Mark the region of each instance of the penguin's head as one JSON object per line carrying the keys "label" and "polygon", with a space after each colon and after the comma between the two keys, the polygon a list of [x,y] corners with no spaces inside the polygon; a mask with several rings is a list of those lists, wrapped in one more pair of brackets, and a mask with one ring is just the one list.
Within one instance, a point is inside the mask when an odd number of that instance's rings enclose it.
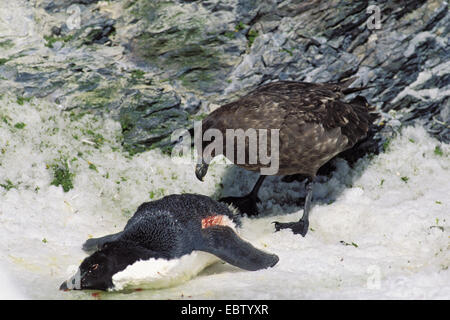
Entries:
{"label": "penguin's head", "polygon": [[119,241],[104,244],[99,250],[83,260],[76,274],[66,281],[64,281],[60,287],[60,290],[84,290],[88,289],[105,291],[114,287],[112,279],[115,274],[123,270],[129,265],[140,259],[147,259],[153,256],[157,256],[156,254],[131,242]]}
{"label": "penguin's head", "polygon": [[112,276],[118,271],[117,255],[112,248],[116,246],[109,244],[105,244],[104,246],[83,260],[76,274],[66,281],[60,286],[60,290],[80,290],[89,289],[106,290],[113,287]]}

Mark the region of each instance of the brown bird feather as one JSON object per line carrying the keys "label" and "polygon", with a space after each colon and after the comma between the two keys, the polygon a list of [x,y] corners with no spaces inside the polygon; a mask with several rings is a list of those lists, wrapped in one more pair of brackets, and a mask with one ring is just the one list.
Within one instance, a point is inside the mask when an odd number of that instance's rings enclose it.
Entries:
{"label": "brown bird feather", "polygon": [[[348,103],[343,100],[345,94],[356,92],[367,88],[347,88],[357,78],[352,78],[339,83],[315,83],[288,81],[282,81],[274,82],[263,85],[236,101],[224,105],[214,111],[205,118],[202,123],[203,132],[211,128],[219,129],[223,134],[224,138],[223,153],[227,155],[225,133],[227,129],[279,129],[280,140],[279,157],[279,168],[278,175],[303,174],[314,178],[320,167],[341,152],[350,148],[365,137],[373,120],[368,103],[363,97],[359,96]],[[247,138],[246,145],[246,163],[237,165],[249,170],[256,171],[265,166],[258,164],[248,164],[249,142]],[[229,160],[236,164],[236,151],[234,157]],[[267,150],[270,150],[270,132],[269,134]],[[203,148],[210,143],[204,141]]]}

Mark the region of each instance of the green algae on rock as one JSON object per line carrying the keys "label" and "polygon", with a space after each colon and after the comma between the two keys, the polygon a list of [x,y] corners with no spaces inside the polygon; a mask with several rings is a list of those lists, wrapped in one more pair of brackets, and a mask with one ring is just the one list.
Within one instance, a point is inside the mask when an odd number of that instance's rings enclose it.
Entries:
{"label": "green algae on rock", "polygon": [[[0,94],[11,92],[22,99],[38,97],[54,101],[69,112],[86,112],[111,117],[123,125],[123,147],[134,152],[170,145],[170,135],[175,129],[192,127],[192,120],[210,111],[208,106],[226,103],[262,83],[275,80],[336,81],[349,76],[357,76],[360,82],[355,85],[373,85],[364,93],[369,101],[383,111],[386,122],[394,120],[388,111],[396,110],[396,121],[406,124],[422,121],[429,132],[443,141],[450,141],[450,108],[448,91],[449,59],[448,43],[449,23],[448,3],[437,0],[408,0],[402,8],[392,3],[378,3],[383,17],[380,31],[367,28],[367,2],[326,1],[315,7],[311,2],[285,1],[279,3],[272,1],[215,0],[201,1],[162,0],[72,1],[34,0],[27,2],[18,1],[0,10],[6,16],[20,12],[25,17],[13,26],[0,22]],[[74,23],[78,13],[79,25]]]}

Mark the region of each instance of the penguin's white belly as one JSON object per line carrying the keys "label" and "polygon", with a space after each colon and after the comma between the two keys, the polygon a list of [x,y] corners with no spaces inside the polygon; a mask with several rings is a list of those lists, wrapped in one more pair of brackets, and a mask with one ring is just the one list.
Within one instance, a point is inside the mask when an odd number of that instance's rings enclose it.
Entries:
{"label": "penguin's white belly", "polygon": [[219,258],[209,253],[198,251],[194,251],[191,253],[174,260],[158,259],[140,260],[129,266],[124,270],[113,275],[112,280],[115,287],[110,290],[119,290],[135,288],[152,289],[158,289],[177,285],[192,278],[208,266],[220,260]]}

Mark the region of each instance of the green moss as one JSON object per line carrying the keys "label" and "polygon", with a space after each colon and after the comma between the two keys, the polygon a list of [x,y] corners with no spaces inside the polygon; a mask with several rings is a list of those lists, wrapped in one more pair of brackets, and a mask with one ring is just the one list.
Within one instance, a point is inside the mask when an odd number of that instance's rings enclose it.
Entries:
{"label": "green moss", "polygon": [[103,87],[96,88],[90,91],[87,91],[81,94],[78,99],[79,101],[78,106],[84,108],[102,108],[107,106],[114,100],[119,89],[117,84],[112,84],[111,86]]}
{"label": "green moss", "polygon": [[8,179],[4,182],[6,183],[0,184],[0,188],[1,187],[7,190],[8,191],[12,189],[13,188],[17,189],[17,185],[16,185],[11,182],[12,181]]}
{"label": "green moss", "polygon": [[241,21],[235,26],[235,32],[238,32],[245,29],[247,27],[249,27]]}
{"label": "green moss", "polygon": [[289,54],[291,56],[293,56],[293,51],[285,48],[283,48],[278,51],[280,52],[285,52]]}
{"label": "green moss", "polygon": [[230,39],[236,38],[235,37],[236,33],[231,31],[228,31],[224,33],[224,36]]}
{"label": "green moss", "polygon": [[434,150],[434,154],[439,156],[443,156],[443,152],[441,148],[439,147],[441,146],[436,146]]}
{"label": "green moss", "polygon": [[145,73],[144,71],[137,69],[133,70],[132,69],[131,74],[132,78],[138,79],[142,79],[144,77]]}
{"label": "green moss", "polygon": [[10,60],[5,58],[0,58],[0,66],[4,64]]}
{"label": "green moss", "polygon": [[17,123],[13,126],[18,129],[23,129],[26,125],[25,123],[21,122]]}
{"label": "green moss", "polygon": [[49,167],[53,170],[53,172],[54,178],[51,183],[51,185],[58,186],[62,186],[64,192],[68,192],[71,189],[73,189],[73,182],[72,180],[74,176],[74,174],[70,172],[69,167],[68,169],[67,161],[61,161],[60,163],[54,164]]}
{"label": "green moss", "polygon": [[60,39],[64,42],[68,42],[72,40],[73,39],[73,35],[66,35],[68,36],[64,36]]}
{"label": "green moss", "polygon": [[53,44],[58,41],[58,38],[49,36],[44,36],[44,38],[46,41],[46,42],[45,46],[49,48],[53,48]]}
{"label": "green moss", "polygon": [[90,136],[94,143],[95,143],[96,147],[102,146],[104,144],[105,140],[105,139],[101,134],[97,133],[96,133],[90,129],[86,130],[83,130],[84,133]]}
{"label": "green moss", "polygon": [[122,130],[123,134],[124,133],[128,132],[134,128],[134,122],[132,116],[128,113],[122,113],[119,120]]}
{"label": "green moss", "polygon": [[26,97],[18,96],[16,102],[20,105],[24,105],[25,102],[27,102],[31,101],[32,97],[24,98]]}
{"label": "green moss", "polygon": [[142,70],[136,69],[131,71],[131,76],[130,83],[131,85],[135,84],[144,79],[145,75],[145,72]]}
{"label": "green moss", "polygon": [[408,182],[409,178],[410,177],[404,176],[400,178],[402,179],[401,180],[405,182],[406,184]]}
{"label": "green moss", "polygon": [[[246,24],[245,24],[241,21],[235,26],[234,31],[235,32],[225,32],[225,34],[224,35],[229,38],[234,38],[236,33],[246,29],[250,26]],[[250,29],[247,33],[246,35],[248,46],[251,47],[256,38],[257,36],[258,38],[259,33],[258,31],[254,29]]]}
{"label": "green moss", "polygon": [[193,17],[187,26],[174,26],[164,33],[145,33],[137,38],[133,45],[135,53],[140,57],[151,65],[155,65],[162,69],[166,70],[170,75],[171,79],[178,79],[182,81],[183,86],[196,89],[206,87],[214,86],[216,81],[220,81],[218,76],[220,71],[223,67],[221,61],[221,54],[216,48],[225,42],[224,37],[220,35],[205,35],[205,21],[199,21],[197,23]]}
{"label": "green moss", "polygon": [[257,30],[253,30],[253,29],[249,31],[247,35],[248,42],[248,46],[251,47],[256,38],[258,37],[259,33]]}
{"label": "green moss", "polygon": [[14,47],[13,41],[8,39],[9,40],[1,41],[0,44],[0,48],[6,50],[11,48]]}
{"label": "green moss", "polygon": [[89,163],[89,169],[93,170],[97,172],[98,172],[98,170],[96,166],[92,163]]}
{"label": "green moss", "polygon": [[132,158],[135,155],[149,150],[152,148],[146,148],[143,146],[132,144],[127,144],[129,143],[125,144],[124,143],[123,149],[124,147],[124,151],[128,153],[128,158]]}
{"label": "green moss", "polygon": [[200,113],[202,114],[193,115],[189,115],[189,121],[201,121],[207,117],[209,115],[206,113]]}
{"label": "green moss", "polygon": [[49,48],[53,48],[53,44],[56,42],[61,41],[65,43],[73,39],[73,35],[67,35],[65,36],[58,37],[52,36],[44,36],[44,38],[46,41],[46,42],[45,46]]}
{"label": "green moss", "polygon": [[9,121],[13,120],[9,117],[10,116],[4,115],[1,117],[2,122],[8,125],[10,125]]}
{"label": "green moss", "polygon": [[79,112],[71,111],[69,115],[70,120],[73,121],[77,121],[84,117],[84,116],[89,113],[84,111]]}
{"label": "green moss", "polygon": [[78,90],[81,91],[92,91],[96,89],[100,84],[101,78],[99,75],[93,75],[95,76],[90,76],[89,79],[81,79],[77,81],[78,85]]}
{"label": "green moss", "polygon": [[151,199],[163,197],[165,193],[165,189],[163,188],[158,188],[160,189],[153,190],[149,192],[149,198]]}
{"label": "green moss", "polygon": [[[165,71],[163,76],[170,81],[180,80],[182,85],[187,88],[201,91],[214,92],[223,85],[226,69],[233,67],[228,59],[223,59],[224,53],[219,48],[231,38],[235,37],[235,30],[230,30],[221,33],[213,32],[208,27],[211,18],[195,13],[188,14],[173,2],[163,1],[145,1],[141,0],[135,2],[130,11],[148,25],[147,30],[153,31],[143,33],[131,42],[132,50],[141,61]],[[244,25],[238,24],[236,28],[240,29]],[[163,26],[165,31],[160,33]],[[181,25],[180,20],[185,21]]]}
{"label": "green moss", "polygon": [[346,246],[355,246],[353,247],[358,248],[358,245],[356,243],[352,242],[353,243],[348,243],[344,241],[341,240],[340,243]]}

